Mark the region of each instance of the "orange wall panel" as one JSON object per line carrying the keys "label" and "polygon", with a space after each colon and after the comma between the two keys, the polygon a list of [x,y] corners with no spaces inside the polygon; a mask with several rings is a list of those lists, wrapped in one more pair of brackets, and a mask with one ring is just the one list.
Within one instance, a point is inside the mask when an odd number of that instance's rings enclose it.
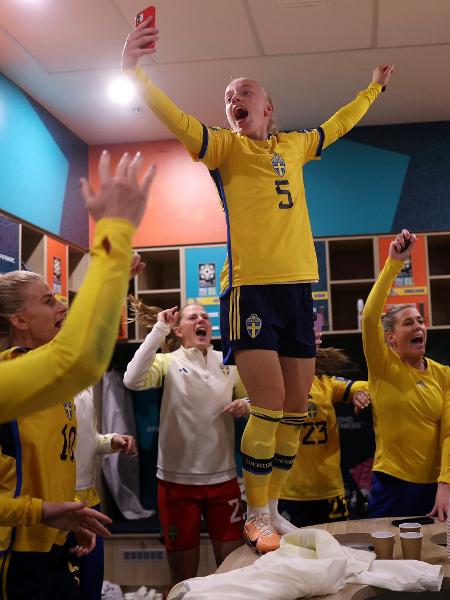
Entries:
{"label": "orange wall panel", "polygon": [[155,142],[122,144],[90,147],[89,158],[89,180],[94,189],[98,189],[97,165],[101,151],[105,148],[111,153],[112,163],[114,167],[124,152],[134,153],[140,151],[143,155],[141,175],[149,164],[156,163],[157,173],[150,194],[150,199],[142,222],[135,235],[134,247],[147,247],[173,245],[221,243],[226,241],[225,217],[221,208],[216,188],[205,166],[192,160],[180,143],[175,140]]}

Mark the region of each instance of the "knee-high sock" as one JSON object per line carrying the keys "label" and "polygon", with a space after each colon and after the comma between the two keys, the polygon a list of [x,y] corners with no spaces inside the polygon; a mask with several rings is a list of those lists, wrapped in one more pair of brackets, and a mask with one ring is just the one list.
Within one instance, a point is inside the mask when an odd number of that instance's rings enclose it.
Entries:
{"label": "knee-high sock", "polygon": [[300,433],[301,427],[307,417],[308,413],[286,413],[285,411],[276,431],[276,439],[275,452],[272,467],[272,473],[270,477],[268,493],[270,500],[277,500],[280,496],[282,487],[288,476],[296,457],[300,441]]}
{"label": "knee-high sock", "polygon": [[275,433],[280,420],[283,415],[282,411],[275,411],[251,405],[250,415],[241,440],[241,447],[243,467],[243,474],[247,500],[249,507],[263,507],[268,505],[268,485],[272,468],[272,464],[275,448]]}

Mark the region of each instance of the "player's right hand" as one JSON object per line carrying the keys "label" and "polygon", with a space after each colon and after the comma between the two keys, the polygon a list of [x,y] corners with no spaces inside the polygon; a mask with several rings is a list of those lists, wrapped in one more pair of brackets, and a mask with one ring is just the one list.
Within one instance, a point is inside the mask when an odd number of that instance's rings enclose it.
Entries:
{"label": "player's right hand", "polygon": [[159,39],[158,36],[159,30],[151,27],[151,22],[154,18],[150,16],[136,27],[127,37],[122,53],[122,57],[121,66],[122,70],[134,70],[140,58],[146,55],[152,54],[156,52],[156,48],[146,48],[151,42],[155,42]]}
{"label": "player's right hand", "polygon": [[169,309],[162,311],[157,314],[157,320],[167,325],[171,328],[175,325],[178,315],[178,307],[176,306]]}

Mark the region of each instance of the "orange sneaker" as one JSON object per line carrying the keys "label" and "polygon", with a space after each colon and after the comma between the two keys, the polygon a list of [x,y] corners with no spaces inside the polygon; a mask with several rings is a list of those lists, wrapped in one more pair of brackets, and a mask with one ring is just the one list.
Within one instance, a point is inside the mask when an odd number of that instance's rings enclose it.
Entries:
{"label": "orange sneaker", "polygon": [[280,546],[280,536],[272,525],[269,514],[259,513],[251,516],[246,522],[244,528],[244,538],[247,544],[257,551],[260,554],[264,554],[271,551],[277,550]]}

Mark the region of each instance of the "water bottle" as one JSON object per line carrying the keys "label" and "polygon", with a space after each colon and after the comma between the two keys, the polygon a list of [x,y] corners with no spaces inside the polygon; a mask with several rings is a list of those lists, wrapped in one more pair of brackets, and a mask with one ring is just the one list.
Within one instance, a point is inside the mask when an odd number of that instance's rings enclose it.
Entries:
{"label": "water bottle", "polygon": [[360,330],[362,329],[362,317],[364,306],[364,300],[360,298],[360,299],[357,300],[356,308],[357,306],[357,329]]}

